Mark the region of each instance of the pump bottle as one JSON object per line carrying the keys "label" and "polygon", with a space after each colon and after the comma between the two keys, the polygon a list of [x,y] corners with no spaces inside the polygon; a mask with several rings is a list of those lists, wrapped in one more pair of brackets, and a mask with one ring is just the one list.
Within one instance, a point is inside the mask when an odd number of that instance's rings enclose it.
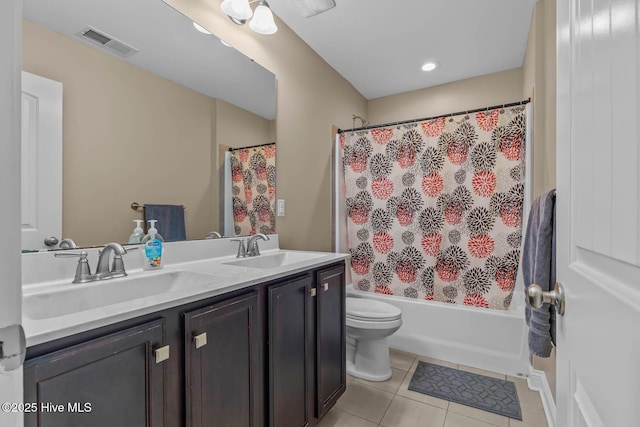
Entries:
{"label": "pump bottle", "polygon": [[133,220],[136,224],[136,226],[128,241],[129,244],[137,244],[142,243],[142,239],[144,238],[143,228],[142,230],[141,224],[144,220]]}
{"label": "pump bottle", "polygon": [[144,245],[144,250],[142,251],[143,257],[143,270],[157,270],[162,268],[163,242],[164,240],[155,227],[157,220],[148,220],[149,225],[148,234],[143,237],[142,242]]}

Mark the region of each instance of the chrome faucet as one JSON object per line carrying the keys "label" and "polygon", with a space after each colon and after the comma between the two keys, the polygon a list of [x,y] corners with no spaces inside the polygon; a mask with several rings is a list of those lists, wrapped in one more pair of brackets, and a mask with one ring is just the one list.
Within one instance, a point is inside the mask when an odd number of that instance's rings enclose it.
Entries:
{"label": "chrome faucet", "polygon": [[95,280],[91,274],[91,270],[87,259],[88,253],[85,251],[81,251],[80,253],[70,252],[62,252],[53,254],[56,257],[79,257],[79,260],[76,269],[75,275],[72,283],[76,284],[79,283],[86,283]]}
{"label": "chrome faucet", "polygon": [[222,236],[219,232],[215,231],[210,231],[205,237],[205,239],[209,239],[218,238],[218,239],[222,238]]}
{"label": "chrome faucet", "polygon": [[247,251],[246,256],[251,257],[260,255],[260,253],[257,240],[260,239],[266,241],[270,240],[268,236],[262,233],[258,233],[250,237],[247,244]]}
{"label": "chrome faucet", "polygon": [[237,242],[239,243],[236,258],[242,258],[247,256],[245,242],[243,239],[232,239],[229,241],[233,242]]}
{"label": "chrome faucet", "polygon": [[64,238],[59,244],[59,248],[62,249],[77,249],[78,247],[76,243],[73,239],[69,238]]}
{"label": "chrome faucet", "polygon": [[[94,281],[127,276],[122,258],[122,255],[126,254],[127,250],[118,243],[109,243],[99,254],[99,258],[96,273],[92,275],[90,267],[87,258],[89,254],[85,251],[81,251],[80,253],[63,251],[54,254],[55,257],[79,257],[75,275],[72,283],[85,283]],[[111,268],[109,266],[109,258],[112,251],[115,254]]]}
{"label": "chrome faucet", "polygon": [[[122,255],[126,255],[127,251],[124,247],[117,243],[113,242],[106,245],[104,249],[100,253],[95,275],[97,280],[127,276],[122,258]],[[110,268],[109,264],[109,258],[112,251],[114,254],[113,264]]]}

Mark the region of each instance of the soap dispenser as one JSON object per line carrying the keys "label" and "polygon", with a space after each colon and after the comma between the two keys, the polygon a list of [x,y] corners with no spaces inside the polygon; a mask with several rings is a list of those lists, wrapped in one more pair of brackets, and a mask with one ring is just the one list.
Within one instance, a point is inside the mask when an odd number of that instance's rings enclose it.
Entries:
{"label": "soap dispenser", "polygon": [[142,242],[144,245],[144,250],[142,251],[143,257],[143,270],[156,270],[162,268],[163,242],[164,240],[155,227],[157,220],[148,220],[149,225],[148,234],[143,237]]}
{"label": "soap dispenser", "polygon": [[136,224],[136,226],[128,241],[129,244],[137,244],[142,243],[142,239],[144,238],[144,233],[142,227],[141,229],[141,224],[144,220],[133,220]]}

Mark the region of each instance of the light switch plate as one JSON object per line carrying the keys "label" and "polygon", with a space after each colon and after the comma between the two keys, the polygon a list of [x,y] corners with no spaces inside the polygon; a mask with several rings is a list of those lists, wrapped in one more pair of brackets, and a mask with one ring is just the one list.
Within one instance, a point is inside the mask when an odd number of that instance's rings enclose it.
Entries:
{"label": "light switch plate", "polygon": [[277,216],[280,217],[284,217],[285,215],[285,200],[283,199],[278,199],[277,202]]}

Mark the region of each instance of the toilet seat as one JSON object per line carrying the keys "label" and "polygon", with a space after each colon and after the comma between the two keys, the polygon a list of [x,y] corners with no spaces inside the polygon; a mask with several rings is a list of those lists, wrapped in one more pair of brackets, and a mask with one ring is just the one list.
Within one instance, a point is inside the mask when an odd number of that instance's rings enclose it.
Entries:
{"label": "toilet seat", "polygon": [[372,322],[387,322],[400,319],[402,313],[400,309],[390,304],[371,299],[362,298],[346,297],[346,315],[347,319]]}

